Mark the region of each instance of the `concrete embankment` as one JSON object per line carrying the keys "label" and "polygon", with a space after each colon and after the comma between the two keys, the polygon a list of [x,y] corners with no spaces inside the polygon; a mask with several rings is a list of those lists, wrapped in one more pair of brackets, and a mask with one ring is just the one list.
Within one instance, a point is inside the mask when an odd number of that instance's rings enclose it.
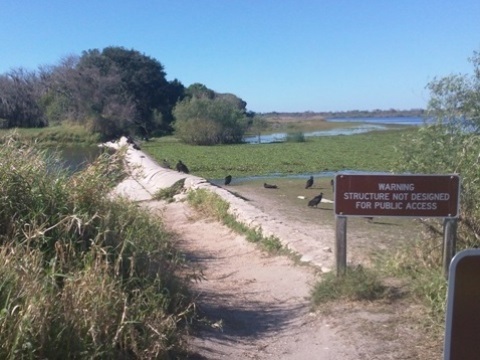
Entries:
{"label": "concrete embankment", "polygon": [[[284,246],[300,255],[302,261],[309,262],[324,271],[330,271],[333,265],[333,257],[331,249],[331,240],[334,236],[331,230],[325,229],[325,234],[311,234],[310,229],[294,228],[289,224],[263,212],[243,199],[223,188],[212,184],[203,178],[162,167],[141,150],[134,149],[132,145],[127,143],[126,139],[122,138],[117,142],[110,142],[105,145],[114,148],[127,147],[126,159],[131,175],[115,188],[114,193],[134,201],[145,201],[152,200],[153,196],[159,189],[171,187],[177,180],[185,179],[184,187],[186,191],[198,189],[205,189],[215,193],[230,204],[229,211],[239,221],[252,228],[261,228],[264,236],[276,236]],[[328,244],[323,242],[328,240]]]}

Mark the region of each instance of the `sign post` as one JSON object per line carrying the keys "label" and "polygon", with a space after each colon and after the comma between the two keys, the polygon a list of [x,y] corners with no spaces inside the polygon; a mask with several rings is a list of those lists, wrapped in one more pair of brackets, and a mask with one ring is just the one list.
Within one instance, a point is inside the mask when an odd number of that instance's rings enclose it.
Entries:
{"label": "sign post", "polygon": [[444,275],[447,280],[449,276],[449,267],[452,260],[455,255],[456,248],[457,218],[444,218],[444,233],[443,256],[443,261]]}
{"label": "sign post", "polygon": [[346,235],[347,231],[347,217],[343,216],[337,216],[336,221],[336,236],[335,249],[336,267],[336,271],[337,275],[344,275],[346,271],[347,263],[347,251],[346,247],[347,243]]}
{"label": "sign post", "polygon": [[[444,230],[444,266],[448,275],[448,267],[455,252],[455,241],[456,221],[459,211],[459,198],[460,180],[458,175],[453,174],[449,175],[364,175],[338,174],[335,178],[335,197],[334,204],[337,221],[337,231],[340,227],[339,221],[347,216],[376,217],[390,216],[423,218],[428,217],[440,217],[446,219]],[[337,269],[341,268],[343,261],[342,254],[338,253],[337,258]],[[346,234],[344,244],[337,244],[337,249],[346,248]],[[337,243],[343,238],[337,233]]]}

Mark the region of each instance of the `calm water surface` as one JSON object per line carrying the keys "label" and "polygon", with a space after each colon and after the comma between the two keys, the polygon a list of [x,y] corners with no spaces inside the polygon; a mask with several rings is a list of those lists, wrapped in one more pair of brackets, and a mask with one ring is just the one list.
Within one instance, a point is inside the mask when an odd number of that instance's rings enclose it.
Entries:
{"label": "calm water surface", "polygon": [[[391,125],[416,126],[420,126],[424,124],[424,119],[419,117],[392,117],[376,118],[341,118],[327,119],[328,122],[334,122],[338,123],[342,122],[357,123],[359,124],[348,128],[333,129],[329,130],[308,132],[303,133],[305,137],[331,136],[342,135],[351,135],[365,133],[372,131],[379,131],[391,129]],[[283,142],[286,138],[288,133],[272,133],[274,134],[261,135],[259,140],[258,135],[245,137],[244,142],[252,144],[264,143]]]}
{"label": "calm water surface", "polygon": [[59,149],[59,155],[61,162],[60,166],[65,169],[72,173],[79,171],[86,167],[90,163],[92,162],[100,155],[106,150],[97,146],[76,146],[74,147],[70,147]]}

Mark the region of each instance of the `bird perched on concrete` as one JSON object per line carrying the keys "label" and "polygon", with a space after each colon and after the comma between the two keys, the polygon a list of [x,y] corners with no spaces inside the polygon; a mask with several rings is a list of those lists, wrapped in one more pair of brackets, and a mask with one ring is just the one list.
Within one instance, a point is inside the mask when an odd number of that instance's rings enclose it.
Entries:
{"label": "bird perched on concrete", "polygon": [[129,135],[125,138],[127,139],[127,143],[131,145],[132,145],[132,147],[136,150],[141,150],[141,149],[138,144],[136,144],[132,136]]}
{"label": "bird perched on concrete", "polygon": [[307,180],[306,184],[305,189],[311,188],[313,186],[314,180],[313,176],[309,176],[311,177]]}
{"label": "bird perched on concrete", "polygon": [[182,172],[188,174],[189,172],[189,170],[185,164],[184,164],[180,159],[176,165],[176,169],[177,171]]}
{"label": "bird perched on concrete", "polygon": [[232,180],[232,176],[231,175],[227,175],[224,180],[224,183],[225,185],[229,185],[230,184]]}
{"label": "bird perched on concrete", "polygon": [[277,185],[264,183],[264,188],[273,189],[277,189],[278,187]]}
{"label": "bird perched on concrete", "polygon": [[323,193],[321,193],[315,197],[308,202],[308,206],[311,207],[317,207],[320,202],[322,201]]}

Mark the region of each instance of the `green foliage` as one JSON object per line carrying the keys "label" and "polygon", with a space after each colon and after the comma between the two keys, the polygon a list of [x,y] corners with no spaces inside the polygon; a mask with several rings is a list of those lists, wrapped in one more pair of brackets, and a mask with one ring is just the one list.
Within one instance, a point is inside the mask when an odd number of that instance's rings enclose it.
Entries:
{"label": "green foliage", "polygon": [[247,122],[245,114],[231,102],[220,98],[216,99],[202,98],[193,97],[184,99],[175,106],[174,113],[175,120],[174,127],[176,136],[187,144],[204,145],[224,144],[237,143],[241,142],[246,129]]}
{"label": "green foliage", "polygon": [[187,200],[191,206],[195,208],[200,213],[208,217],[211,217],[221,222],[238,233],[245,235],[248,241],[259,244],[261,248],[270,253],[280,253],[283,251],[283,247],[280,242],[279,239],[273,236],[267,237],[263,236],[261,227],[253,229],[238,221],[235,216],[229,213],[229,203],[214,193],[203,189],[193,191],[190,191],[187,196]]}
{"label": "green foliage", "polygon": [[420,303],[423,303],[428,311],[428,320],[426,325],[435,327],[441,331],[444,325],[446,304],[447,284],[443,270],[442,262],[443,236],[427,236],[419,234],[418,238],[414,239],[406,243],[394,252],[389,254],[384,254],[377,259],[378,270],[395,277],[404,279],[409,286],[409,290]]}
{"label": "green foliage", "polygon": [[305,137],[303,133],[304,132],[291,132],[293,133],[288,133],[285,140],[287,142],[305,142]]}
{"label": "green foliage", "polygon": [[20,128],[4,130],[0,130],[0,143],[11,138],[23,143],[35,143],[37,147],[48,148],[54,148],[58,146],[98,146],[100,139],[99,134],[93,134],[84,127],[77,124],[71,124],[66,123],[56,126],[52,126],[44,128]]}
{"label": "green foliage", "polygon": [[376,272],[359,266],[352,268],[347,268],[346,272],[343,276],[338,276],[332,272],[325,274],[322,280],[315,285],[311,294],[313,303],[317,306],[324,303],[342,299],[343,300],[359,301],[360,300],[374,300],[384,298],[388,296],[388,290],[380,281]]}
{"label": "green foliage", "polygon": [[189,86],[185,91],[187,97],[200,99],[201,98],[213,99],[215,96],[215,92],[212,90],[208,88],[203,84],[198,83],[194,83]]}
{"label": "green foliage", "polygon": [[45,117],[50,127],[51,126],[59,126],[63,122],[68,120],[68,115],[65,110],[68,109],[70,103],[68,98],[65,94],[61,94],[45,93],[39,100],[40,104],[43,109]]}
{"label": "green foliage", "polygon": [[[472,60],[474,71],[472,76],[462,75],[453,75],[432,81],[428,86],[431,92],[431,98],[429,102],[428,115],[434,122],[407,138],[403,139],[399,149],[403,161],[396,166],[399,171],[433,174],[438,173],[456,173],[460,175],[461,181],[460,221],[458,231],[459,239],[457,243],[460,248],[477,247],[479,243],[480,233],[480,208],[479,204],[480,194],[480,175],[479,166],[480,140],[479,136],[480,130],[480,53],[474,53]],[[437,221],[436,228],[438,232],[442,231],[442,224]]]}
{"label": "green foliage", "polygon": [[2,200],[0,211],[0,260],[3,265],[0,274],[0,359],[32,358],[120,358],[161,359],[168,358],[180,349],[179,323],[190,314],[188,294],[184,284],[176,273],[182,260],[173,247],[162,223],[134,204],[109,198],[110,189],[122,178],[122,154],[104,155],[84,171],[71,177],[51,166],[55,159],[31,146],[24,145],[11,139],[4,139],[0,152],[0,196]]}
{"label": "green foliage", "polygon": [[145,150],[159,163],[164,159],[180,159],[187,164],[193,174],[209,179],[223,179],[227,173],[236,176],[246,176],[265,175],[277,173],[282,174],[290,174],[313,173],[326,170],[337,171],[348,169],[371,171],[387,171],[402,159],[394,147],[400,143],[401,134],[413,134],[418,131],[415,127],[405,130],[386,131],[346,136],[314,137],[303,143],[244,144],[208,146],[197,146],[185,144],[172,137],[165,137],[144,143],[141,148]]}
{"label": "green foliage", "polygon": [[[427,174],[458,173],[461,179],[460,219],[457,232],[457,251],[466,248],[478,247],[480,235],[480,175],[479,166],[480,140],[479,136],[480,128],[480,54],[476,51],[471,60],[474,67],[473,75],[453,75],[433,80],[428,86],[431,96],[426,116],[433,122],[414,133],[403,137],[398,147],[401,161],[395,167],[396,171]],[[429,308],[430,324],[441,330],[444,324],[447,282],[444,277],[442,263],[443,225],[440,219],[426,219],[421,222],[427,226],[422,239],[405,247],[384,263],[393,274],[404,276],[408,281],[414,294]]]}
{"label": "green foliage", "polygon": [[255,116],[249,120],[248,124],[248,132],[252,133],[258,136],[258,143],[260,143],[260,139],[261,133],[269,128],[269,125],[265,118],[259,116]]}
{"label": "green foliage", "polygon": [[159,200],[165,200],[168,202],[173,202],[174,200],[174,196],[181,193],[183,189],[185,181],[185,179],[181,179],[177,181],[170,187],[160,189],[154,194],[153,198]]}
{"label": "green foliage", "polygon": [[184,97],[184,86],[177,80],[167,81],[162,63],[135,50],[128,50],[121,47],[108,47],[102,50],[94,49],[83,52],[81,56],[70,56],[63,59],[55,66],[41,66],[37,72],[27,72],[21,68],[0,76],[0,92],[2,96],[0,103],[0,113],[1,125],[6,128],[19,127],[42,127],[52,124],[58,124],[66,121],[80,124],[93,133],[100,134],[103,140],[109,140],[124,134],[135,133],[143,137],[149,137],[151,133],[168,133],[172,130],[170,125],[173,120],[172,111],[175,104]]}

